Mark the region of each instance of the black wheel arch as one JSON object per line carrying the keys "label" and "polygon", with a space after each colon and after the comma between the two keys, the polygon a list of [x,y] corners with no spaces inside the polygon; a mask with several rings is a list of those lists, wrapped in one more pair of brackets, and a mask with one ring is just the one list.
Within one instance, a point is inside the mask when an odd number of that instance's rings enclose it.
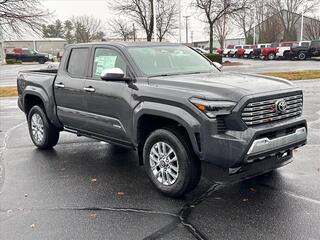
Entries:
{"label": "black wheel arch", "polygon": [[[146,139],[150,134],[150,133],[159,128],[172,127],[178,128],[187,138],[187,141],[189,141],[195,154],[200,157],[201,153],[201,149],[199,136],[200,132],[200,124],[198,120],[186,111],[178,107],[168,105],[159,103],[144,104],[145,109],[141,109],[137,112],[135,112],[133,120],[133,138],[134,142],[138,149],[138,151],[140,154]],[[140,164],[142,160],[139,153]]]}

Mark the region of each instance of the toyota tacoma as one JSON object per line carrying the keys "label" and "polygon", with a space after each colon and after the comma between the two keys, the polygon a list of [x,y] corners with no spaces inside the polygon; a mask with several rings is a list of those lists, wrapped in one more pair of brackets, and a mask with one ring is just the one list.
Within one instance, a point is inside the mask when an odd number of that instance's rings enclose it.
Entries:
{"label": "toyota tacoma", "polygon": [[302,90],[285,80],[263,76],[242,73],[222,72],[217,64],[212,62],[200,53],[186,46],[178,44],[142,43],[92,43],[67,46],[58,70],[52,69],[36,71],[24,71],[19,73],[17,83],[19,97],[18,104],[21,110],[26,114],[31,140],[39,149],[49,149],[57,145],[60,131],[66,131],[81,136],[85,136],[136,150],[139,157],[139,163],[143,165],[152,183],[163,193],[169,196],[178,197],[192,190],[203,176],[213,181],[226,183],[242,180],[266,173],[287,164],[292,160],[293,150],[305,144],[307,136],[306,120],[302,117],[303,99]]}

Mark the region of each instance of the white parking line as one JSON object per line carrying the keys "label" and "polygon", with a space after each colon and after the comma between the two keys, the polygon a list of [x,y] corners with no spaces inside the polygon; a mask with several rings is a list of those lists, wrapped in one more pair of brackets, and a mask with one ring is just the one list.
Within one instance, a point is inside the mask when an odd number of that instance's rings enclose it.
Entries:
{"label": "white parking line", "polygon": [[294,193],[285,191],[280,191],[288,195],[297,199],[299,199],[310,202],[320,205],[320,201],[315,199],[310,198],[300,195],[298,195]]}

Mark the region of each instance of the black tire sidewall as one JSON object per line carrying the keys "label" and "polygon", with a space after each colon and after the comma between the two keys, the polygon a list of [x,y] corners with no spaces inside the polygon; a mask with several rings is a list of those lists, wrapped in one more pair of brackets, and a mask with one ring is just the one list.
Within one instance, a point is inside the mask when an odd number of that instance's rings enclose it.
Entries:
{"label": "black tire sidewall", "polygon": [[[49,124],[46,116],[42,108],[41,107],[36,105],[37,106],[33,106],[30,111],[29,110],[27,121],[28,119],[28,124],[29,132],[31,139],[36,146],[40,148],[44,148],[48,145],[49,139]],[[32,116],[36,113],[39,114],[42,120],[44,126],[43,139],[41,143],[38,143],[38,142],[34,140],[32,132],[31,123]]]}
{"label": "black tire sidewall", "polygon": [[[306,54],[303,52],[302,52],[298,54],[298,59],[301,60],[305,60],[306,58]],[[300,57],[302,54],[303,58]]]}
{"label": "black tire sidewall", "polygon": [[[154,185],[162,192],[167,195],[173,196],[177,196],[186,190],[190,180],[191,173],[190,169],[191,163],[190,154],[186,148],[188,148],[183,142],[178,139],[180,138],[170,131],[163,129],[159,129],[152,133],[148,138],[144,146],[143,152],[143,156],[144,164],[147,174],[151,180]],[[169,186],[166,186],[160,183],[154,176],[151,170],[149,159],[149,156],[152,146],[159,141],[165,142],[171,146],[177,155],[179,167],[179,174],[176,182]]]}

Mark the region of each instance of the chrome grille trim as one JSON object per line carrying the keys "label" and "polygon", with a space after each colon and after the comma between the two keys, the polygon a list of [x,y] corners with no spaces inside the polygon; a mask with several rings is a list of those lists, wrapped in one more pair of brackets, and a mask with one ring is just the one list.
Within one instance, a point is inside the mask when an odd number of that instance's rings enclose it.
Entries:
{"label": "chrome grille trim", "polygon": [[[241,115],[243,120],[248,126],[262,124],[293,117],[295,117],[302,114],[303,102],[303,98],[302,94],[298,94],[300,95],[295,95],[291,96],[274,98],[275,99],[266,100],[255,102],[248,103],[243,110]],[[285,100],[287,105],[286,111],[283,113],[279,112],[276,108],[277,108],[276,103],[281,100]]]}

